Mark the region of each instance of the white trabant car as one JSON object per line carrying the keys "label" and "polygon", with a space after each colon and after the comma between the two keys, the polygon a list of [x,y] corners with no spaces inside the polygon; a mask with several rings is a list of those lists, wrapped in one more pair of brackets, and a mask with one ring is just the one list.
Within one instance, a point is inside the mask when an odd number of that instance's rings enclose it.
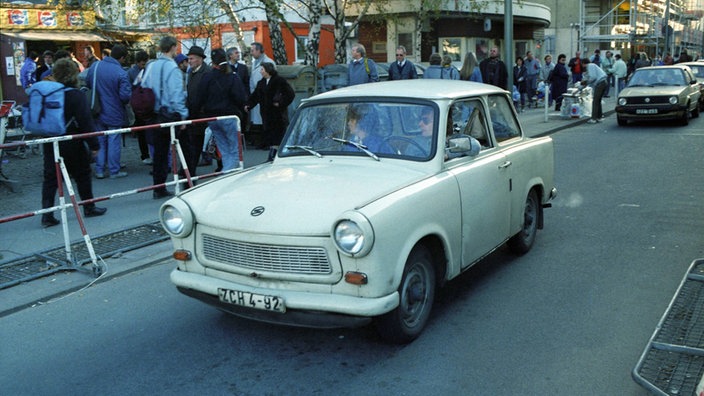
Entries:
{"label": "white trabant car", "polygon": [[543,209],[556,194],[553,182],[553,144],[551,138],[526,138],[507,92],[492,86],[461,81],[409,80],[351,86],[309,98],[297,109],[274,161],[224,176],[191,189],[164,203],[160,210],[160,221],[172,238],[178,267],[171,273],[171,281],[183,293],[240,316],[268,322],[311,327],[352,327],[375,321],[380,335],[390,342],[405,343],[416,338],[427,323],[437,288],[507,242],[517,254],[526,253],[534,243],[537,230],[543,227]]}

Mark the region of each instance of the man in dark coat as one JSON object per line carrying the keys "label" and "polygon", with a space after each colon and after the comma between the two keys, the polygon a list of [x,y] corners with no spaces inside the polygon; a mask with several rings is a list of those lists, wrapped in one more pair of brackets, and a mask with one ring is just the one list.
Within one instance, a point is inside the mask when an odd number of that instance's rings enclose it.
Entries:
{"label": "man in dark coat", "polygon": [[565,66],[566,60],[566,54],[559,54],[555,67],[552,73],[551,86],[551,92],[552,96],[555,101],[555,111],[560,111],[563,99],[563,95],[567,90],[569,75]]}
{"label": "man in dark coat", "polygon": [[273,160],[279,145],[282,139],[289,122],[288,115],[288,107],[293,101],[295,97],[295,93],[285,78],[279,76],[273,63],[262,63],[261,70],[263,78],[258,83],[254,91],[247,102],[244,110],[248,111],[259,103],[263,121],[264,143],[270,147],[268,160]]}
{"label": "man in dark coat", "polygon": [[406,59],[406,50],[404,46],[398,46],[396,49],[396,61],[391,63],[389,66],[389,73],[388,80],[417,79],[417,72],[415,67],[412,62]]}
{"label": "man in dark coat", "polygon": [[490,51],[490,56],[487,58],[481,61],[479,65],[483,82],[489,84],[508,90],[508,72],[505,63],[499,59],[499,51],[497,47],[493,47]]}
{"label": "man in dark coat", "polygon": [[[196,99],[198,92],[200,83],[204,75],[210,72],[211,68],[204,61],[206,57],[203,48],[194,45],[189,49],[188,56],[189,68],[187,74],[187,95],[186,102],[190,120],[204,118],[202,106],[198,104]],[[188,126],[185,131],[184,154],[188,169],[191,176],[195,176],[197,167],[203,147],[205,135],[206,123],[196,123]]]}

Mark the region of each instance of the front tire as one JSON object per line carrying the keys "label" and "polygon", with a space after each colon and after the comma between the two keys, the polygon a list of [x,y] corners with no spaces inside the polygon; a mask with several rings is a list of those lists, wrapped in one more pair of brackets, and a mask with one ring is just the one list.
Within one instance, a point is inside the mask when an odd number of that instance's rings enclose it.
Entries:
{"label": "front tire", "polygon": [[619,126],[627,126],[628,122],[626,119],[621,117],[617,116],[617,122]]}
{"label": "front tire", "polygon": [[683,114],[680,119],[680,124],[683,126],[687,126],[689,123],[689,103],[683,113]]}
{"label": "front tire", "polygon": [[402,279],[398,289],[400,301],[398,307],[388,313],[377,318],[376,323],[377,329],[380,335],[385,341],[398,344],[406,344],[417,338],[421,333],[428,321],[434,300],[436,281],[434,268],[430,252],[425,246],[419,245],[412,250],[406,262]]}
{"label": "front tire", "polygon": [[539,201],[535,190],[531,190],[526,199],[522,229],[515,235],[509,239],[508,244],[509,248],[516,254],[522,255],[528,252],[533,246],[537,232],[540,212]]}

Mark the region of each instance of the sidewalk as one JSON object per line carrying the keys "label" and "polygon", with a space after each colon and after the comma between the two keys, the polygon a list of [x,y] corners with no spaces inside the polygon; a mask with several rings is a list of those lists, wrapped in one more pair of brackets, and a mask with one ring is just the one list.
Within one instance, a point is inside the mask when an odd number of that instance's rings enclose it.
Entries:
{"label": "sidewalk", "polygon": [[[53,299],[81,289],[96,280],[89,271],[68,271],[55,274],[0,290],[0,318],[22,309],[44,303]],[[0,217],[36,209],[41,187],[41,156],[30,154],[26,159],[16,159],[10,155],[6,173],[10,178],[18,174],[27,175],[17,192],[12,192],[5,186],[0,186]],[[102,282],[154,265],[171,261],[171,241],[165,241],[134,250],[105,259],[108,271],[96,281]],[[518,115],[527,136],[534,137],[548,135],[586,122],[589,118],[562,118],[552,107],[546,116],[545,108],[531,108]],[[100,190],[100,185],[120,184],[113,187],[125,190],[137,187],[133,184],[139,180],[139,186],[148,185],[151,178],[148,174],[149,167],[141,165],[135,143],[127,136],[127,148],[123,149],[123,157],[127,163],[129,177],[111,181],[95,181],[94,190]],[[39,218],[30,218],[18,222],[24,230],[23,240],[39,241],[47,238],[47,231],[38,225]],[[8,252],[12,253],[10,244],[15,243],[10,236],[11,231],[7,224],[0,224],[0,262],[14,258]],[[149,195],[149,199],[137,198],[136,203],[127,201],[124,205],[139,215],[137,205],[148,205],[144,210],[155,215],[162,201],[151,200]],[[249,148],[244,153],[246,167],[264,162],[268,151]],[[111,225],[107,217],[102,222],[94,218],[87,224],[93,235],[102,233],[100,227]],[[615,97],[604,99],[603,113],[607,117],[614,113]],[[113,203],[108,213],[116,216],[109,219],[119,218],[119,207]],[[79,238],[81,234],[72,234],[72,240]]]}

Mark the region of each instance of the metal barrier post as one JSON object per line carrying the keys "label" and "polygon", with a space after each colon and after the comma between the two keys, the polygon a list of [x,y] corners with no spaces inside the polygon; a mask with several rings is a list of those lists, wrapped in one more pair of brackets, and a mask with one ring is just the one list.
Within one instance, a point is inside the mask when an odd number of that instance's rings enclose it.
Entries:
{"label": "metal barrier post", "polygon": [[70,264],[78,269],[79,267],[75,258],[72,253],[71,248],[67,217],[66,211],[65,198],[62,185],[65,181],[68,193],[88,251],[93,265],[93,272],[97,277],[103,272],[97,263],[97,258],[89,235],[86,229],[80,209],[80,207],[75,197],[75,192],[73,189],[72,183],[63,159],[60,155],[58,140],[52,143],[56,167],[57,177],[57,183],[61,208],[61,215],[64,234],[65,249],[67,260]]}

